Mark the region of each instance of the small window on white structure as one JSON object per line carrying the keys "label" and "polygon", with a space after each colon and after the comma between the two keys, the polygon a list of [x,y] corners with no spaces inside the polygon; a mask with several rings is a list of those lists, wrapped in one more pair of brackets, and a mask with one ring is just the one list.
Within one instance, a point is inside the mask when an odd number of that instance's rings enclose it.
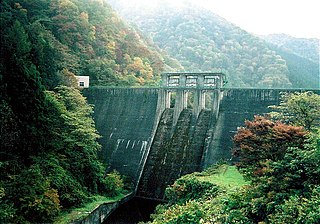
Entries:
{"label": "small window on white structure", "polygon": [[78,83],[77,83],[79,88],[81,89],[85,88],[89,88],[89,76],[76,76],[76,77],[78,81]]}

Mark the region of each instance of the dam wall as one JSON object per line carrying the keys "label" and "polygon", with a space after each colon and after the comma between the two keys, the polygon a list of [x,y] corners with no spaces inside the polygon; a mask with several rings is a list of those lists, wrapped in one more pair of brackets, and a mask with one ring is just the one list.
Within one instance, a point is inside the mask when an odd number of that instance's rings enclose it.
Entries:
{"label": "dam wall", "polygon": [[207,133],[213,112],[209,110],[202,110],[197,118],[191,109],[183,109],[180,114],[175,126],[174,123],[174,109],[166,109],[163,114],[159,123],[151,149],[140,180],[136,195],[139,197],[156,199],[160,200],[164,200],[164,194],[166,186],[173,184],[175,180],[183,175],[201,170],[202,159]]}
{"label": "dam wall", "polygon": [[207,167],[211,164],[218,162],[220,160],[228,161],[232,162],[231,152],[233,145],[232,139],[236,132],[238,127],[244,127],[244,120],[252,120],[255,115],[264,115],[272,110],[268,106],[280,104],[281,93],[287,92],[300,92],[311,91],[320,94],[320,90],[290,89],[223,89],[223,97],[220,103],[219,111],[215,127],[214,128],[209,146],[205,156],[205,160],[203,168]]}
{"label": "dam wall", "polygon": [[147,157],[150,146],[152,142],[153,131],[158,119],[157,117],[158,89],[141,88],[137,89],[133,88],[117,88],[93,87],[84,91],[84,95],[86,96],[89,103],[94,105],[94,118],[98,132],[102,137],[98,140],[102,146],[99,156],[108,166],[108,171],[116,170],[130,179],[135,185],[140,177],[141,170]]}
{"label": "dam wall", "polygon": [[[244,126],[244,121],[253,119],[255,115],[263,115],[271,111],[267,106],[279,104],[281,92],[307,91],[306,90],[262,89],[224,89],[214,94],[215,98],[212,109],[208,110],[202,108],[198,114],[193,113],[194,109],[181,109],[180,102],[176,102],[178,106],[174,108],[166,108],[164,89],[157,88],[122,88],[92,87],[83,91],[89,103],[94,105],[94,118],[98,132],[103,137],[99,140],[102,146],[99,156],[108,166],[108,171],[116,170],[130,179],[134,185],[136,195],[141,197],[163,199],[165,187],[176,179],[185,174],[201,170],[220,160],[232,161],[231,152],[233,146],[232,139],[238,127]],[[319,94],[320,90],[310,90]],[[177,121],[174,120],[177,113],[179,114]]]}

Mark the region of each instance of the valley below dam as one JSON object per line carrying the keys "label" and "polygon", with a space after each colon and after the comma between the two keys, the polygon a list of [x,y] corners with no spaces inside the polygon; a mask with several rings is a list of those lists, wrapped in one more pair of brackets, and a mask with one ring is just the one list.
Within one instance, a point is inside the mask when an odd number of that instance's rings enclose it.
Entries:
{"label": "valley below dam", "polygon": [[102,223],[107,224],[135,224],[141,222],[145,222],[150,221],[150,216],[155,210],[156,206],[162,203],[156,200],[149,199],[145,199],[136,197],[120,206]]}

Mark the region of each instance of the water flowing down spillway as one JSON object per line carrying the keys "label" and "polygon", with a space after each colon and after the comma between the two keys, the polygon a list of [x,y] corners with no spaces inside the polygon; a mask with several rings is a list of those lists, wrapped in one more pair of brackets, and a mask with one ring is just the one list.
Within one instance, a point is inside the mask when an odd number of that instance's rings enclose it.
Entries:
{"label": "water flowing down spillway", "polygon": [[197,118],[192,114],[192,110],[188,109],[183,110],[180,115],[176,125],[173,127],[173,119],[174,109],[166,109],[161,117],[147,161],[144,167],[143,173],[138,186],[137,196],[142,197],[149,198],[164,199],[164,192],[166,187],[171,184],[177,179],[183,175],[189,173],[200,171],[203,158],[203,153],[205,149],[205,144],[212,117],[212,112],[203,110]]}

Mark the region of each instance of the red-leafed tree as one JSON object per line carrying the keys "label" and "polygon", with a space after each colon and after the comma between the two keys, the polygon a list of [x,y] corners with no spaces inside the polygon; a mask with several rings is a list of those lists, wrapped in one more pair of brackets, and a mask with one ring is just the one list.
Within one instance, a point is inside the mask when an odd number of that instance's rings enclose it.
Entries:
{"label": "red-leafed tree", "polygon": [[302,147],[306,138],[307,132],[301,127],[287,125],[280,122],[275,122],[261,116],[255,116],[254,121],[245,121],[245,127],[240,128],[234,138],[235,147],[232,154],[239,159],[238,166],[248,178],[253,179],[262,175],[267,171],[269,163],[283,159],[286,152],[289,147]]}

